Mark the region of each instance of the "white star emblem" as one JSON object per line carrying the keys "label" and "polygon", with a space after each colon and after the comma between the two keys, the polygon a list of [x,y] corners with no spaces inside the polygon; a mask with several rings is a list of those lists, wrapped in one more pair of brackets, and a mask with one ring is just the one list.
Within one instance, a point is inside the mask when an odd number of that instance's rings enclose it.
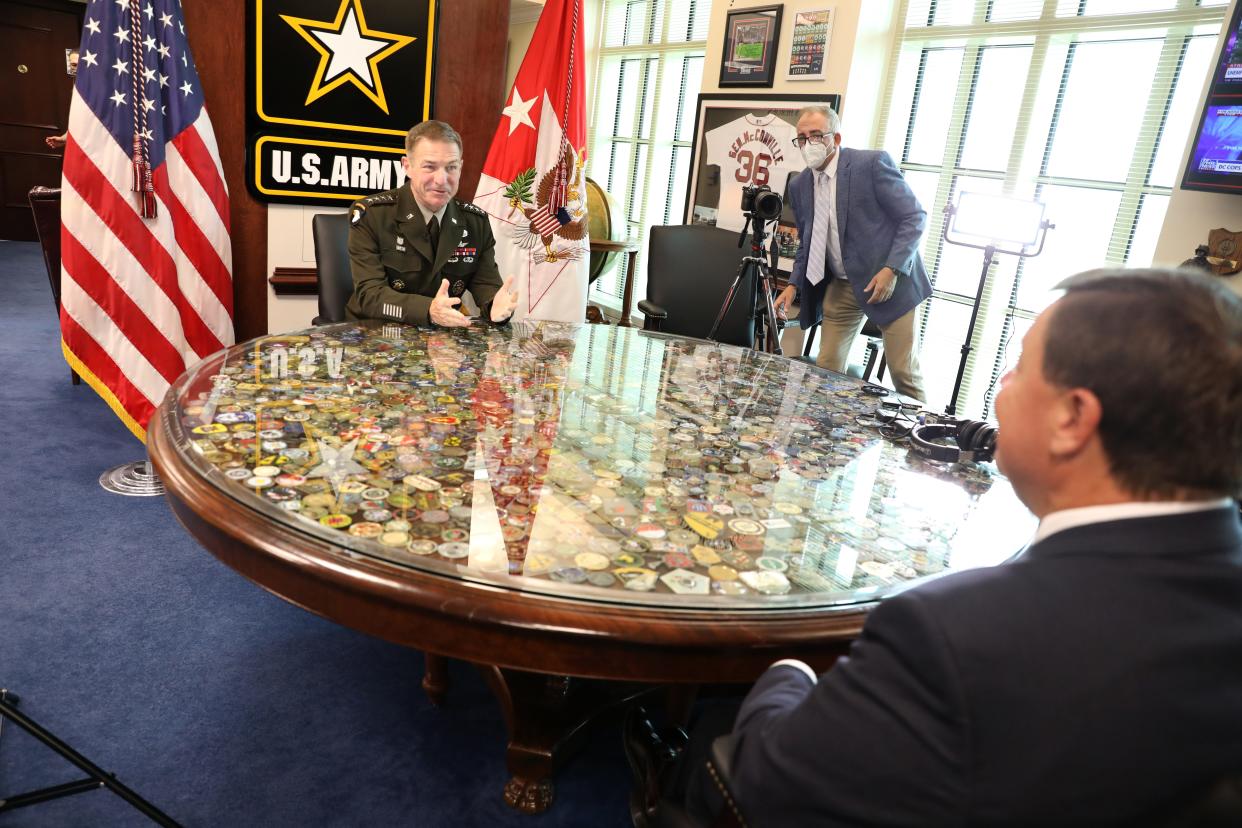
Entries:
{"label": "white star emblem", "polygon": [[182,59],[181,60],[184,66],[188,68],[188,57],[187,53],[183,51]]}
{"label": "white star emblem", "polygon": [[535,101],[537,96],[527,100],[522,99],[515,84],[513,91],[511,103],[502,110],[502,115],[509,117],[510,121],[509,128],[509,136],[521,125],[525,125],[534,128],[533,122],[530,116],[530,111]]}
{"label": "white star emblem", "polygon": [[144,96],[142,100],[142,106],[145,111],[149,111],[153,110],[155,105],[152,100],[148,99]]}
{"label": "white star emblem", "polygon": [[147,16],[148,20],[151,20],[153,16],[153,8],[149,2],[143,10],[144,14]]}
{"label": "white star emblem", "polygon": [[143,139],[150,142],[153,138],[153,132],[149,129],[143,129],[140,134]]}
{"label": "white star emblem", "polygon": [[119,43],[126,41],[129,37],[129,31],[122,27],[118,27],[117,31],[112,35],[117,38]]}
{"label": "white star emblem", "polygon": [[168,46],[161,44],[157,50],[160,55],[161,59],[167,59],[170,55],[170,50]]}
{"label": "white star emblem", "polygon": [[369,62],[370,57],[384,50],[390,45],[390,41],[364,37],[361,33],[352,7],[347,10],[341,30],[337,32],[311,30],[313,36],[323,44],[332,54],[331,60],[323,79],[325,83],[346,72],[352,72],[357,76],[369,87],[374,90],[376,86]]}
{"label": "white star emblem", "polygon": [[167,106],[161,105],[161,114],[166,116],[167,112],[167,111],[166,107]]}
{"label": "white star emblem", "polygon": [[178,21],[178,25],[181,35],[185,32],[183,23],[180,21]]}
{"label": "white star emblem", "polygon": [[115,0],[116,3],[121,10],[127,10],[129,4],[129,0]]}
{"label": "white star emblem", "polygon": [[161,88],[167,87],[168,83],[168,76],[160,73],[159,77],[159,81]]}
{"label": "white star emblem", "polygon": [[88,19],[85,28],[89,30],[93,34],[100,34],[100,26],[97,20],[92,19]]}
{"label": "white star emblem", "polygon": [[144,81],[155,81],[155,71],[148,67],[143,69],[142,73],[143,75]]}
{"label": "white star emblem", "polygon": [[144,45],[147,51],[150,51],[156,48],[156,42],[153,36],[148,36],[144,41]]}
{"label": "white star emblem", "polygon": [[351,474],[366,474],[367,470],[352,459],[360,438],[355,437],[353,440],[337,449],[320,440],[316,440],[321,463],[307,473],[307,477],[320,477],[327,478],[339,496],[339,487]]}
{"label": "white star emblem", "polygon": [[118,59],[113,65],[114,69],[118,75],[128,73],[128,68],[126,64],[118,58]]}
{"label": "white star emblem", "polygon": [[126,104],[126,99],[124,94],[118,89],[111,98],[115,105],[122,106]]}
{"label": "white star emblem", "polygon": [[171,26],[172,20],[171,15],[165,13],[160,15],[160,19],[164,27]]}
{"label": "white star emblem", "polygon": [[192,91],[192,86],[186,81],[180,88],[187,97]]}
{"label": "white star emblem", "polygon": [[97,55],[94,53],[88,50],[81,56],[81,60],[90,66],[97,66]]}
{"label": "white star emblem", "polygon": [[361,0],[341,0],[334,21],[321,21],[287,15],[280,15],[319,55],[319,63],[306,100],[309,104],[344,84],[352,84],[387,114],[389,110],[379,66],[381,61],[413,42],[416,37],[381,31],[368,26]]}

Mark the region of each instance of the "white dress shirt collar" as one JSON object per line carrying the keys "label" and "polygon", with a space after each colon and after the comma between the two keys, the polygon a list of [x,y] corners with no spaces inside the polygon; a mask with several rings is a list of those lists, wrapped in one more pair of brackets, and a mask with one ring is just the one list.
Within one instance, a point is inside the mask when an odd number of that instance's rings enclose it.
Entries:
{"label": "white dress shirt collar", "polygon": [[1140,518],[1175,515],[1228,507],[1233,503],[1228,497],[1205,501],[1154,501],[1134,502],[1067,509],[1048,514],[1041,521],[1031,544],[1039,542],[1058,532],[1090,524]]}

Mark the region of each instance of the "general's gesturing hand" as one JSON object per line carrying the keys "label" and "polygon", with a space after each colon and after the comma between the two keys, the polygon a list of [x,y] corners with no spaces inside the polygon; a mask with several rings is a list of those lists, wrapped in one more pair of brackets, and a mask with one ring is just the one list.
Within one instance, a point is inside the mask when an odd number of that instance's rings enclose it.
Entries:
{"label": "general's gesturing hand", "polygon": [[432,323],[442,327],[469,327],[472,321],[455,307],[461,303],[460,298],[450,297],[448,293],[449,283],[447,279],[442,279],[440,287],[432,301],[429,310],[429,316]]}
{"label": "general's gesturing hand", "polygon": [[492,299],[490,314],[491,321],[497,323],[503,322],[512,315],[517,305],[519,297],[518,291],[513,287],[514,277],[510,276],[504,280],[501,288]]}

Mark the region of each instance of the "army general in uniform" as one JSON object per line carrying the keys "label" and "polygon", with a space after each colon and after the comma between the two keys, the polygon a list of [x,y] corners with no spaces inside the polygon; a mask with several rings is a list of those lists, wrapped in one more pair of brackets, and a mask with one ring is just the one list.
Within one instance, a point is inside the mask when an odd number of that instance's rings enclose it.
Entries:
{"label": "army general in uniform", "polygon": [[402,163],[409,185],[361,199],[351,206],[349,243],[354,291],[345,308],[348,320],[375,319],[445,327],[469,327],[471,319],[460,311],[461,296],[469,290],[485,321],[503,325],[512,314],[518,298],[511,277],[502,281],[494,257],[495,243],[487,214],[475,205],[454,200],[461,173],[462,145],[459,134],[441,121],[427,121],[414,126],[407,135]]}

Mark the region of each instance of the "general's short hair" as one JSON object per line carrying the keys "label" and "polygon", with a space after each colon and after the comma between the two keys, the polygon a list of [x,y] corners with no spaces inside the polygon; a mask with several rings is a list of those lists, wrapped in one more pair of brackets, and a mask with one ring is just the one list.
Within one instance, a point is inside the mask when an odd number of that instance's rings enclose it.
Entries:
{"label": "general's short hair", "polygon": [[828,132],[833,134],[841,132],[841,122],[838,114],[831,106],[815,104],[806,106],[799,110],[797,120],[801,120],[805,115],[812,114],[819,114],[824,116],[827,120]]}
{"label": "general's short hair", "polygon": [[405,143],[406,155],[412,154],[417,143],[421,140],[431,140],[455,143],[459,149],[459,153],[464,153],[462,139],[458,132],[445,122],[436,120],[427,120],[413,126],[407,133]]}
{"label": "general's short hair", "polygon": [[1063,388],[1086,387],[1101,401],[1102,413],[1099,431],[1114,479],[1127,490],[1145,497],[1238,496],[1242,493],[1242,299],[1212,277],[1187,270],[1149,269],[1101,269],[1079,274],[1057,285],[1066,293],[1052,309],[1045,338],[1044,379]]}

